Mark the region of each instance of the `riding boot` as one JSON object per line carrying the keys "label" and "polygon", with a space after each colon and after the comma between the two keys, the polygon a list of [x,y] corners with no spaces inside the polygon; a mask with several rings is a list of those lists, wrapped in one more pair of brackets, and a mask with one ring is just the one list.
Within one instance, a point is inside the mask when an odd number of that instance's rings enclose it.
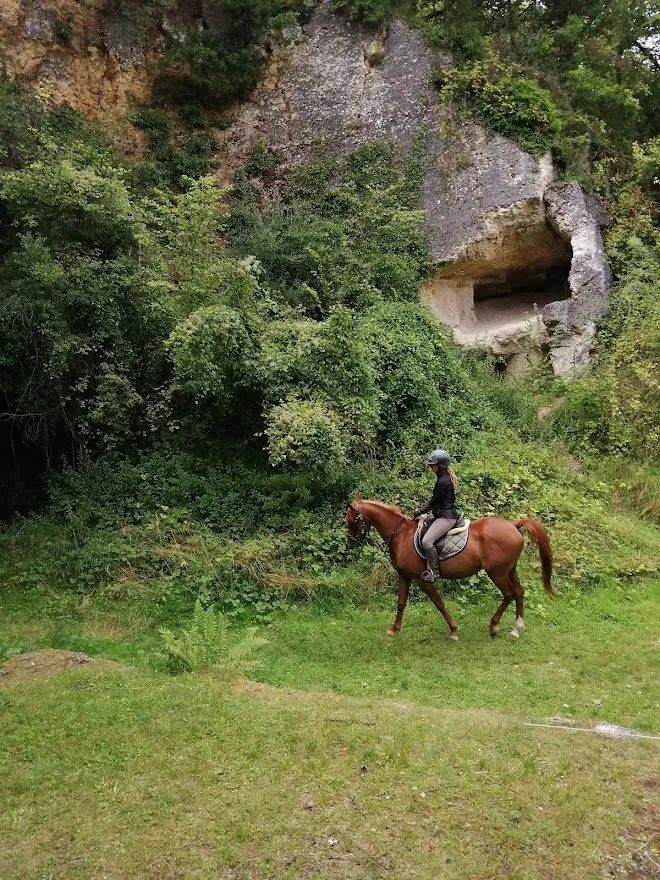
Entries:
{"label": "riding boot", "polygon": [[422,580],[428,583],[432,583],[439,578],[439,569],[438,554],[435,545],[429,548],[425,548],[425,553],[427,561],[428,567],[422,574]]}

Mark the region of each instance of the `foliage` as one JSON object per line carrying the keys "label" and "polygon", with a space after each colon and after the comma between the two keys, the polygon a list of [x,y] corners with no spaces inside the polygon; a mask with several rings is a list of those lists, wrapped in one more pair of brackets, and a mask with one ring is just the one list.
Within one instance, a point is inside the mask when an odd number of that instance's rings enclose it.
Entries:
{"label": "foliage", "polygon": [[658,460],[660,445],[660,427],[657,420],[660,407],[660,302],[656,293],[660,282],[660,250],[647,248],[638,239],[628,243],[633,260],[612,295],[612,315],[600,335],[600,354],[598,367],[566,386],[564,404],[554,417],[555,430],[567,438],[578,449],[589,452],[629,454],[636,457]]}
{"label": "foliage", "polygon": [[369,27],[378,27],[384,24],[391,17],[394,6],[390,0],[333,0],[331,8],[337,12],[346,14],[352,19],[361,23]]}
{"label": "foliage", "polygon": [[160,633],[169,665],[174,670],[198,671],[202,669],[211,668],[219,669],[226,674],[244,674],[252,669],[256,663],[255,654],[267,644],[267,640],[258,636],[256,626],[243,631],[237,639],[231,640],[227,620],[211,606],[204,608],[199,598],[195,604],[190,627],[184,630],[177,636],[168,628],[160,628]]}
{"label": "foliage", "polygon": [[426,267],[426,246],[421,230],[422,213],[416,208],[417,181],[411,178],[416,166],[400,168],[389,150],[383,147],[371,147],[359,152],[342,164],[329,160],[316,161],[287,175],[280,200],[273,201],[264,212],[258,210],[258,191],[251,180],[242,179],[238,188],[230,231],[238,252],[256,255],[268,277],[271,286],[289,305],[315,319],[326,316],[333,307],[342,304],[355,309],[365,309],[380,299],[415,299],[417,287]]}
{"label": "foliage", "polygon": [[450,69],[442,79],[441,97],[446,103],[455,105],[464,115],[472,115],[485,125],[512,139],[530,153],[538,155],[548,151],[555,143],[561,131],[561,121],[558,109],[550,93],[532,80],[522,75],[519,67],[501,62],[495,55],[489,55],[485,59],[467,63]]}
{"label": "foliage", "polygon": [[204,398],[211,398],[221,407],[228,404],[246,382],[252,351],[251,341],[239,313],[235,310],[222,305],[214,305],[197,309],[176,325],[165,344],[172,360],[174,369],[173,390],[184,392],[198,403]]}
{"label": "foliage", "polygon": [[[207,175],[212,142],[206,128],[185,136],[163,106],[133,108],[133,119],[148,134],[150,162],[130,163],[113,152],[100,134],[67,110],[50,110],[0,78],[0,282],[6,300],[0,318],[1,417],[17,442],[35,445],[53,470],[74,464],[51,483],[50,509],[3,538],[12,582],[35,590],[45,582],[73,591],[129,598],[162,622],[189,614],[198,596],[228,615],[271,619],[286,601],[314,595],[362,596],[367,569],[373,568],[372,592],[391,584],[375,542],[358,558],[344,549],[343,502],[355,488],[412,509],[430,490],[421,465],[425,451],[441,443],[458,459],[462,505],[468,515],[537,515],[552,527],[564,584],[586,588],[603,580],[628,578],[650,554],[650,533],[609,509],[614,501],[648,511],[649,480],[636,475],[633,489],[576,474],[564,448],[536,423],[536,400],[521,384],[495,380],[488,362],[459,350],[421,307],[417,293],[429,265],[419,203],[421,142],[407,158],[380,144],[336,160],[320,154],[305,166],[287,169],[267,144],[256,145],[229,196]],[[558,156],[576,156],[585,145],[588,171],[615,218],[607,246],[619,279],[612,316],[600,332],[599,367],[565,390],[565,407],[554,415],[551,431],[582,454],[616,451],[647,458],[657,446],[657,234],[658,152],[637,67],[631,60],[613,92],[607,52],[601,47],[582,63],[579,21],[544,18],[540,46],[526,49],[528,6],[507,41],[500,23],[475,2],[473,42],[465,38],[460,63],[443,78],[443,96],[537,153],[552,142]],[[170,68],[215,107],[247,87],[259,62],[254,50],[274,22],[275,5],[249,6],[244,24],[228,19],[228,34],[246,26],[240,39],[207,34],[182,49]],[[560,58],[582,74],[544,62],[550,31]],[[449,3],[433,21],[450,34]],[[630,558],[613,555],[612,546],[630,546]]]}
{"label": "foliage", "polygon": [[310,469],[317,468],[322,471],[346,464],[346,448],[340,424],[332,413],[327,413],[319,402],[292,399],[275,406],[269,413],[266,428],[271,461],[275,464],[294,464]]}
{"label": "foliage", "polygon": [[174,4],[175,0],[103,0],[103,9],[109,17],[125,22],[129,26],[143,32],[153,23],[162,18],[163,14]]}
{"label": "foliage", "polygon": [[626,0],[611,4],[596,0],[586,3],[529,3],[522,0],[494,4],[483,0],[415,0],[413,17],[434,47],[451,50],[455,66],[448,71],[449,90],[444,97],[457,95],[464,107],[482,121],[535,152],[551,147],[558,165],[569,175],[593,184],[594,167],[600,160],[609,159],[621,170],[629,166],[634,142],[643,142],[658,134],[656,109],[660,90],[657,73],[660,64],[657,53],[659,19],[653,5]]}
{"label": "foliage", "polygon": [[182,42],[171,44],[165,57],[157,86],[157,93],[177,104],[216,109],[244,96],[255,85],[263,60],[263,47],[274,30],[295,19],[300,4],[294,0],[213,0],[208,5],[213,21],[212,27],[189,33]]}
{"label": "foliage", "polygon": [[179,137],[175,143],[173,118],[167,110],[155,106],[141,105],[135,107],[129,115],[132,122],[146,133],[149,143],[150,155],[158,171],[162,173],[165,185],[181,187],[186,178],[198,178],[210,173],[212,156],[216,150],[216,145],[213,135],[207,131],[201,131],[191,135]]}

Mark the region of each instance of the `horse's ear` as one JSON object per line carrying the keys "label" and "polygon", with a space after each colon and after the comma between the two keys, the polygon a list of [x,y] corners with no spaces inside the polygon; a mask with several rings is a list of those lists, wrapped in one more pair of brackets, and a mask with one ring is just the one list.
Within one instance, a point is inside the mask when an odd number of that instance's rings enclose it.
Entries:
{"label": "horse's ear", "polygon": [[361,500],[359,490],[356,490],[356,492],[353,500],[354,502],[358,502]]}

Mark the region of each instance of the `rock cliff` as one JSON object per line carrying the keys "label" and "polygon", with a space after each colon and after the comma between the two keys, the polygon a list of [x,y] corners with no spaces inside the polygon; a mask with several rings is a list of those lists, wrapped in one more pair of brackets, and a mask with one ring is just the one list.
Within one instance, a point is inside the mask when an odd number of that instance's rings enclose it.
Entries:
{"label": "rock cliff", "polygon": [[120,18],[107,12],[101,0],[3,0],[0,4],[0,42],[7,67],[14,78],[46,99],[56,103],[65,102],[80,110],[90,119],[121,120],[130,97],[144,98],[148,96],[151,79],[149,64],[157,57],[159,44],[146,51],[143,37]]}
{"label": "rock cliff", "polygon": [[[343,153],[372,142],[389,141],[404,153],[417,144],[422,151],[422,199],[432,259],[437,268],[421,293],[433,315],[452,328],[459,344],[487,348],[512,370],[524,370],[529,360],[548,352],[556,374],[569,374],[583,368],[589,359],[596,322],[606,313],[611,278],[600,233],[605,220],[597,204],[575,184],[558,184],[549,155],[537,160],[506,139],[440,108],[432,71],[448,62],[428,49],[418,33],[399,20],[374,35],[330,12],[326,1],[319,5],[304,28],[288,28],[285,45],[275,50],[253,95],[236,110],[236,122],[220,135],[220,168],[231,173],[259,140],[280,149],[289,164],[303,163],[320,147]],[[124,119],[128,100],[148,98],[155,66],[166,32],[177,39],[193,26],[222,27],[213,17],[213,4],[181,2],[168,13],[156,38],[148,40],[105,11],[99,0],[4,0],[0,13],[0,34],[11,74],[53,101],[66,101],[92,118]]]}
{"label": "rock cliff", "polygon": [[241,110],[234,126],[225,134],[223,146],[231,166],[237,164],[259,140],[280,149],[290,164],[306,161],[320,145],[344,153],[376,141],[389,141],[405,152],[420,138],[423,158],[422,198],[432,258],[438,269],[421,294],[436,318],[452,327],[458,343],[483,347],[500,356],[513,370],[524,369],[528,360],[547,348],[556,374],[578,372],[588,362],[596,321],[606,313],[610,274],[602,245],[601,228],[605,218],[576,184],[558,185],[549,155],[537,161],[510,141],[441,109],[431,81],[433,69],[447,63],[428,49],[418,33],[399,20],[375,35],[337,16],[323,3],[288,47],[276,51],[261,84]]}

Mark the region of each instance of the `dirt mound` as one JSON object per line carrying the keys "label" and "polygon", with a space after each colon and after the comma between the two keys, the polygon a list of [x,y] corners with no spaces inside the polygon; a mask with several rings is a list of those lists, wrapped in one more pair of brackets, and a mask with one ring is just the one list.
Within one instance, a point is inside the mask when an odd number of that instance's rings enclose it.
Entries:
{"label": "dirt mound", "polygon": [[45,649],[16,655],[7,660],[0,668],[0,685],[18,682],[47,676],[57,672],[82,666],[95,666],[108,665],[109,661],[97,660],[79,652],[57,649]]}

